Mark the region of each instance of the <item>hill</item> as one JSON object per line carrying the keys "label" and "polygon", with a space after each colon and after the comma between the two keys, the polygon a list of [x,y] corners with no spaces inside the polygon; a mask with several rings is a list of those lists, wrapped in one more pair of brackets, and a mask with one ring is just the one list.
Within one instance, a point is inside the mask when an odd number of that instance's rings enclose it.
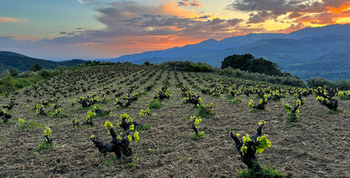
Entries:
{"label": "hill", "polygon": [[[322,69],[317,67],[315,69],[313,64],[317,63],[322,66],[326,66],[330,63],[341,63],[344,59],[341,54],[345,54],[350,53],[350,40],[350,24],[344,25],[331,25],[323,27],[307,28],[288,34],[270,34],[266,33],[260,34],[249,34],[245,36],[231,37],[218,41],[211,39],[197,44],[184,46],[180,48],[178,47],[165,50],[153,51],[138,54],[122,56],[116,59],[112,59],[111,62],[123,61],[128,61],[139,64],[149,60],[152,63],[159,63],[167,61],[188,60],[195,62],[205,62],[217,67],[221,67],[221,62],[226,57],[233,54],[242,54],[249,53],[257,57],[262,57],[278,64],[282,70],[289,72],[300,77],[304,80],[311,78],[318,77],[317,73],[323,73]],[[335,68],[330,68],[327,75],[323,76],[327,79],[335,80],[346,79],[350,79],[350,75],[343,75],[340,73],[346,73],[346,68],[339,69]],[[335,75],[332,74],[341,74],[334,77],[326,77]]]}
{"label": "hill", "polygon": [[75,66],[79,64],[83,64],[87,61],[79,60],[81,59],[76,59],[65,61],[58,62],[40,59],[30,57],[20,54],[12,52],[4,51],[0,51],[0,65],[4,71],[4,69],[9,69],[14,68],[21,72],[29,70],[31,66],[37,63],[41,65],[43,68],[48,69],[53,69],[60,65],[66,66],[67,67],[71,66]]}

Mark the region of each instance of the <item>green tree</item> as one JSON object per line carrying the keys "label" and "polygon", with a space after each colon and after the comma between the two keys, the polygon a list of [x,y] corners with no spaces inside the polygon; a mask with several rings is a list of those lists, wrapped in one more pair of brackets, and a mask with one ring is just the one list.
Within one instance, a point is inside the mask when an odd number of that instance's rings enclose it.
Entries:
{"label": "green tree", "polygon": [[37,63],[35,64],[28,70],[33,71],[34,71],[34,72],[42,70],[44,68],[39,64]]}
{"label": "green tree", "polygon": [[15,69],[13,67],[10,71],[10,75],[13,77],[17,77],[19,74],[19,72]]}
{"label": "green tree", "polygon": [[8,69],[6,69],[2,71],[1,74],[1,78],[5,78],[6,77],[11,76],[10,70]]}
{"label": "green tree", "polygon": [[0,80],[0,89],[1,93],[3,93],[7,95],[8,94],[11,92],[16,90],[15,83],[14,79],[10,76],[9,76],[7,77],[6,77]]}
{"label": "green tree", "polygon": [[278,64],[264,59],[265,58],[261,58],[255,59],[253,55],[249,54],[240,55],[234,54],[234,55],[226,57],[222,63],[221,69],[224,69],[228,67],[232,67],[234,69],[239,69],[243,71],[255,72],[260,73],[264,73],[268,75],[274,75],[283,76],[283,74],[280,70]]}
{"label": "green tree", "polygon": [[55,70],[59,71],[60,74],[64,73],[64,71],[68,68],[65,66],[60,65],[58,66],[57,66]]}

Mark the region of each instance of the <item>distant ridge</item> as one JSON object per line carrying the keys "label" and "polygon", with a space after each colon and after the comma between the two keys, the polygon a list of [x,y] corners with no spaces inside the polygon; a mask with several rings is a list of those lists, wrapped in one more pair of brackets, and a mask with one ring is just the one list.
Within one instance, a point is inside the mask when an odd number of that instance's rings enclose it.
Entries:
{"label": "distant ridge", "polygon": [[29,70],[31,66],[37,63],[41,65],[43,68],[48,69],[53,69],[60,65],[66,66],[67,67],[71,66],[75,66],[79,64],[84,64],[86,61],[80,59],[76,59],[65,61],[58,62],[40,59],[30,57],[20,54],[12,52],[6,51],[0,51],[0,66],[3,70],[6,69],[10,69],[14,68],[21,72]]}
{"label": "distant ridge", "polygon": [[[129,61],[134,63],[141,64],[146,61],[153,63],[159,63],[168,61],[187,60],[195,62],[205,62],[217,67],[221,67],[221,62],[226,57],[233,54],[242,54],[249,53],[257,57],[262,57],[278,64],[282,70],[286,71],[298,76],[304,80],[309,78],[322,77],[331,80],[350,79],[350,64],[346,61],[350,60],[342,57],[349,57],[350,49],[350,24],[338,24],[321,27],[311,27],[302,29],[288,34],[276,33],[264,33],[258,34],[252,33],[247,35],[227,38],[220,41],[210,39],[197,44],[189,45],[162,50],[145,52],[144,53],[122,56],[118,58],[109,60],[112,62],[122,61],[121,62]],[[322,70],[328,65],[327,71]],[[332,68],[329,64],[333,64]]]}

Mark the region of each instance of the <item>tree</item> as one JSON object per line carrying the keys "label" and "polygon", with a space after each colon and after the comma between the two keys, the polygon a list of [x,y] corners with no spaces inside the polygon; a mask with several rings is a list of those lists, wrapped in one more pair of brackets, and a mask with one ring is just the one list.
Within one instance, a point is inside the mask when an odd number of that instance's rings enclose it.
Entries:
{"label": "tree", "polygon": [[10,69],[6,69],[1,72],[1,76],[0,77],[3,78],[10,76],[11,76],[11,74],[9,70]]}
{"label": "tree", "polygon": [[12,68],[10,71],[10,75],[13,77],[17,77],[19,73],[16,69]]}
{"label": "tree", "polygon": [[228,67],[232,67],[234,69],[239,69],[243,71],[255,72],[260,73],[264,73],[268,75],[274,75],[283,76],[283,74],[280,70],[278,64],[264,59],[265,58],[261,58],[255,59],[253,55],[249,54],[240,55],[234,54],[234,55],[226,57],[222,63],[221,69],[224,69]]}
{"label": "tree", "polygon": [[87,66],[88,66],[92,65],[92,61],[88,61],[84,64]]}
{"label": "tree", "polygon": [[68,68],[65,66],[60,65],[58,66],[57,66],[55,70],[59,71],[59,73],[64,73],[64,71]]}
{"label": "tree", "polygon": [[37,63],[35,64],[28,70],[36,72],[41,70],[44,68],[39,64]]}
{"label": "tree", "polygon": [[11,76],[7,76],[9,77],[6,77],[1,80],[0,81],[0,91],[3,93],[5,93],[5,95],[9,94],[10,92],[16,90],[15,82]]}

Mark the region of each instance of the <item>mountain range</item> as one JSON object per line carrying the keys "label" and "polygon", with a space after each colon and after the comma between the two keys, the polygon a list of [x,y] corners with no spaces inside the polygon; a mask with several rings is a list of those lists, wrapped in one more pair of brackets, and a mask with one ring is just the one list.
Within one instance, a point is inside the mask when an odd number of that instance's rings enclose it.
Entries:
{"label": "mountain range", "polygon": [[66,61],[58,62],[53,61],[34,58],[30,57],[20,54],[12,52],[6,51],[0,51],[0,66],[1,70],[10,69],[14,68],[15,69],[19,71],[17,72],[23,72],[29,70],[31,66],[32,66],[37,63],[41,65],[44,69],[53,69],[60,65],[68,67],[71,66],[75,66],[79,64],[84,64],[86,61],[79,59],[75,59]]}
{"label": "mountain range", "polygon": [[162,50],[145,52],[139,54],[125,55],[109,61],[114,62],[121,61],[119,62],[129,61],[135,63],[141,64],[146,61],[153,63],[159,63],[167,61],[187,60],[195,62],[204,62],[216,67],[220,67],[224,58],[230,55],[237,54],[244,54],[249,53],[253,55],[257,58],[262,57],[276,63],[281,67],[282,71],[286,71],[298,76],[304,80],[311,78],[316,78],[321,77],[330,80],[338,80],[345,79],[350,80],[350,24],[342,25],[338,24],[321,27],[305,28],[288,34],[278,33],[266,33],[256,34],[254,33],[243,36],[231,37],[218,41],[214,39],[210,39],[197,44],[189,45]]}

